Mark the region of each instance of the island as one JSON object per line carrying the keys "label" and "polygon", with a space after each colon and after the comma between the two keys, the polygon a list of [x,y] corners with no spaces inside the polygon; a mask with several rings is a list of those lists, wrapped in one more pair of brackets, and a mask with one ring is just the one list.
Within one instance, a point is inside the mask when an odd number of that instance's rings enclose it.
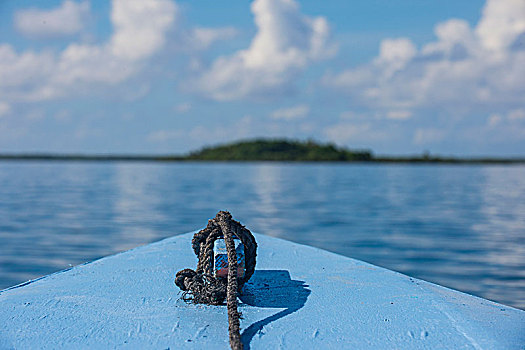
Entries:
{"label": "island", "polygon": [[474,163],[485,164],[525,164],[525,158],[463,157],[450,157],[431,155],[427,152],[418,155],[400,156],[375,156],[371,150],[363,149],[357,149],[353,150],[330,143],[324,143],[312,140],[298,140],[257,138],[259,139],[244,140],[212,146],[206,146],[202,149],[181,155],[173,154],[161,155],[119,154],[60,154],[42,153],[20,154],[0,154],[0,160],[8,160],[27,161],[31,160],[80,161],[158,161],[162,162],[185,161],[219,161],[238,162],[259,161],[282,162],[358,162],[391,163],[433,163],[456,164]]}
{"label": "island", "polygon": [[187,156],[187,159],[194,160],[246,161],[328,161],[332,162],[337,161],[369,161],[373,158],[370,150],[352,150],[338,147],[334,144],[328,143],[318,143],[312,140],[305,141],[301,141],[281,139],[255,139],[216,146],[206,147],[198,151],[192,152]]}

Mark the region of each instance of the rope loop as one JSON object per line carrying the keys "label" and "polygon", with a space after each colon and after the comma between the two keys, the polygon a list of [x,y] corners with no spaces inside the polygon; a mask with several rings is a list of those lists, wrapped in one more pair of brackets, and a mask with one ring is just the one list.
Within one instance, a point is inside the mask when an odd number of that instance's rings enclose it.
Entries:
{"label": "rope loop", "polygon": [[[240,314],[237,309],[237,296],[246,282],[250,279],[255,270],[257,244],[251,232],[241,224],[233,219],[230,213],[226,211],[219,211],[215,218],[209,220],[206,228],[196,233],[192,240],[192,247],[198,258],[198,264],[196,270],[184,269],[176,273],[175,283],[183,292],[182,299],[187,302],[214,305],[222,305],[227,299],[230,341],[231,349],[242,349],[242,344],[240,340]],[[226,247],[228,260],[228,279],[213,276],[213,252],[214,242],[218,239],[224,239]],[[245,272],[243,277],[237,277],[237,255],[235,247],[234,238],[238,238],[244,244],[245,262]]]}

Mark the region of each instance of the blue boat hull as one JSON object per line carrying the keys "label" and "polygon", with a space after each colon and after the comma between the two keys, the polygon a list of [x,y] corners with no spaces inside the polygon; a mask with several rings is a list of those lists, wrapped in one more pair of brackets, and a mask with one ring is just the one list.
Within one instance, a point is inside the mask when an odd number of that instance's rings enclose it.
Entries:
{"label": "blue boat hull", "polygon": [[[525,349],[525,312],[322,250],[262,235],[255,235],[259,246],[256,272],[244,289],[240,305],[242,339],[246,348],[259,349],[289,348],[294,349],[415,349],[428,348],[451,349]],[[128,348],[178,349],[183,348],[229,348],[226,307],[187,304],[180,300],[179,290],[172,284],[175,272],[184,268],[196,266],[196,258],[191,248],[191,232],[111,256],[21,285],[0,292],[0,349],[71,349]]]}

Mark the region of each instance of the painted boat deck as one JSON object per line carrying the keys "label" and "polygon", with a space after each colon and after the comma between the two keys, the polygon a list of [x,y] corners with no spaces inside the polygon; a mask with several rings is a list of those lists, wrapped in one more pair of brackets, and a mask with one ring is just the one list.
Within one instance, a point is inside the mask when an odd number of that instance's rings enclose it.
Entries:
{"label": "painted boat deck", "polygon": [[[255,235],[259,246],[256,272],[244,290],[240,310],[244,317],[241,321],[242,338],[246,349],[345,349],[525,349],[525,312],[322,250],[262,235]],[[173,237],[41,278],[0,292],[0,349],[99,349],[128,348],[132,349],[229,348],[226,307],[187,304],[180,300],[179,289],[173,284],[174,274],[182,268],[196,268],[196,258],[191,248],[191,233]]]}

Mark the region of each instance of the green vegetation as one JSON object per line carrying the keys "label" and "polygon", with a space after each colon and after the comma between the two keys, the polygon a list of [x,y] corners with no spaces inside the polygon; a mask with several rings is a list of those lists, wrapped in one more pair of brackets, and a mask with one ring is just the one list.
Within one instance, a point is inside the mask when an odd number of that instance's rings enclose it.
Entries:
{"label": "green vegetation", "polygon": [[214,146],[210,146],[186,155],[113,155],[109,154],[95,155],[71,154],[0,154],[0,160],[28,161],[33,160],[58,161],[160,161],[164,162],[181,161],[259,161],[310,162],[320,161],[329,162],[363,162],[386,163],[432,163],[455,164],[506,164],[525,163],[525,158],[463,158],[434,156],[426,152],[420,155],[408,156],[374,156],[370,150],[351,150],[328,143],[321,143],[313,141],[301,141],[282,139],[255,139]]}
{"label": "green vegetation", "polygon": [[373,154],[369,151],[351,151],[343,148],[339,148],[333,144],[322,144],[311,141],[295,141],[279,139],[257,139],[252,141],[244,141],[211,147],[206,147],[199,151],[193,152],[188,155],[187,159],[194,160],[244,161],[370,161]]}

